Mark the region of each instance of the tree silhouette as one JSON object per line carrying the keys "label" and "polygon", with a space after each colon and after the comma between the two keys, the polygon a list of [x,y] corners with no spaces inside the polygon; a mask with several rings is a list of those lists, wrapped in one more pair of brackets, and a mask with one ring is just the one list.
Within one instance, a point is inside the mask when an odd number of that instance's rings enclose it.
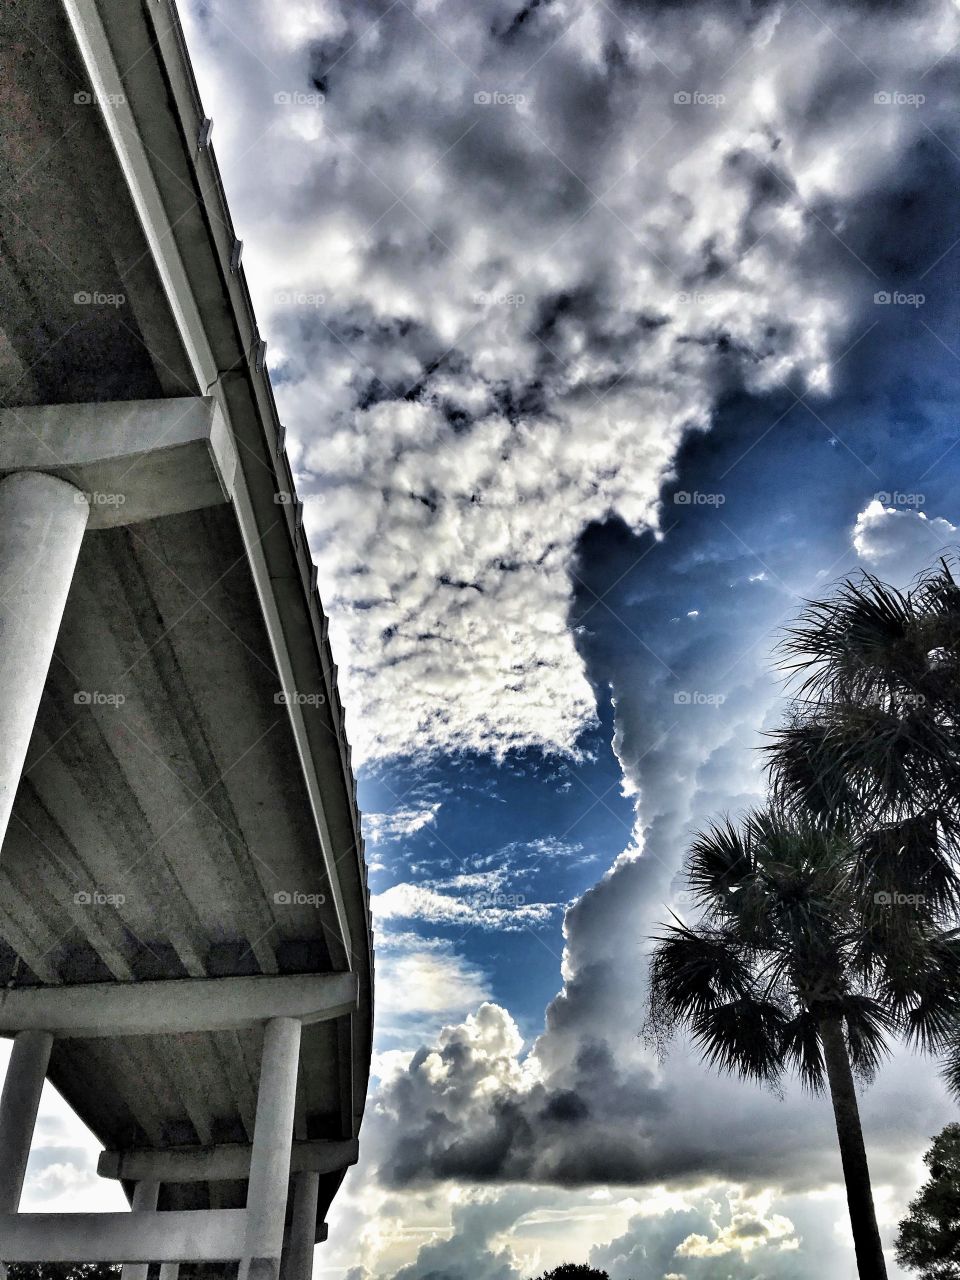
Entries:
{"label": "tree silhouette", "polygon": [[941,1131],[924,1157],[930,1176],[915,1199],[910,1202],[907,1215],[901,1223],[896,1243],[896,1254],[899,1265],[918,1271],[922,1280],[960,1280],[960,1123],[951,1123]]}
{"label": "tree silhouette", "polygon": [[587,1264],[571,1263],[565,1263],[543,1274],[538,1280],[609,1280],[608,1273],[592,1267]]}

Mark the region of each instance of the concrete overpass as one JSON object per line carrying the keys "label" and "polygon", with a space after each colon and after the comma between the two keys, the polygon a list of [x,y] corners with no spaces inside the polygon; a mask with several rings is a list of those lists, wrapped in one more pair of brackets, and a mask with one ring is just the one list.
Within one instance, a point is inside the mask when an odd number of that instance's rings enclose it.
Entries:
{"label": "concrete overpass", "polygon": [[[14,1040],[0,1107],[0,1261],[122,1261],[126,1280],[142,1280],[152,1262],[171,1280],[181,1262],[288,1280],[306,1278],[329,1205],[356,1153],[371,1056],[373,962],[366,876],[350,754],[323,611],[235,235],[176,12],[170,0],[7,0],[0,14],[0,800],[0,1033]],[[17,1212],[43,1079],[49,1078],[103,1144],[100,1174],[123,1182],[132,1213],[54,1215]]]}

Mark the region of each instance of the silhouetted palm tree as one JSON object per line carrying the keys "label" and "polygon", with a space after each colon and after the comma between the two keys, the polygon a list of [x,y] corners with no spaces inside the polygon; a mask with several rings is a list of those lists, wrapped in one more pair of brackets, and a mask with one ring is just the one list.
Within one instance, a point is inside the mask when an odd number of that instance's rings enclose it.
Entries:
{"label": "silhouetted palm tree", "polygon": [[956,861],[960,819],[960,589],[945,559],[937,567],[920,576],[909,591],[899,591],[867,573],[841,583],[828,599],[809,602],[780,645],[781,667],[794,678],[797,711],[785,728],[775,733],[770,755],[774,788],[784,804],[793,802],[828,819],[864,826],[891,826],[920,817],[941,825],[941,854]]}
{"label": "silhouetted palm tree", "polygon": [[734,824],[725,819],[695,838],[685,866],[690,895],[703,914],[694,926],[678,920],[658,940],[652,957],[649,1030],[661,1051],[676,1028],[687,1030],[707,1063],[751,1081],[776,1085],[791,1071],[814,1093],[829,1088],[834,1111],[859,1274],[872,1280],[886,1276],[853,1077],[871,1078],[885,1051],[887,1035],[903,1034],[925,1048],[939,1049],[960,1008],[960,939],[944,925],[943,895],[926,900],[887,889],[885,861],[861,857],[858,842],[836,822],[830,823],[773,805]]}

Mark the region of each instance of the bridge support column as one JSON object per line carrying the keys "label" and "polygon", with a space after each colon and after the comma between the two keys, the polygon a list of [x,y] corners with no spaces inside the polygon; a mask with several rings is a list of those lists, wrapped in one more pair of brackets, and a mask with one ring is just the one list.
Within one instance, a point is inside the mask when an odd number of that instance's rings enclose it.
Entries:
{"label": "bridge support column", "polygon": [[319,1182],[319,1174],[315,1172],[304,1172],[294,1175],[291,1184],[292,1204],[288,1231],[284,1246],[280,1274],[281,1280],[311,1280],[316,1228]]}
{"label": "bridge support column", "polygon": [[16,1035],[0,1099],[0,1213],[16,1213],[18,1208],[43,1085],[46,1075],[53,1039],[49,1033],[40,1031],[25,1031]]}
{"label": "bridge support column", "polygon": [[238,1280],[278,1280],[283,1240],[292,1146],[301,1033],[301,1022],[296,1018],[282,1017],[269,1020],[265,1026],[247,1199],[247,1219],[243,1258],[239,1268]]}
{"label": "bridge support column", "polygon": [[178,1280],[179,1268],[180,1263],[164,1263],[160,1265],[159,1280]]}
{"label": "bridge support column", "polygon": [[[133,1213],[154,1212],[157,1208],[159,1193],[159,1182],[152,1180],[144,1180],[136,1182],[131,1208]],[[121,1280],[147,1280],[148,1264],[140,1263],[125,1263],[121,1269]]]}
{"label": "bridge support column", "polygon": [[81,491],[62,479],[38,472],[22,471],[0,478],[0,726],[0,845],[6,832],[74,570],[89,513],[88,501]]}

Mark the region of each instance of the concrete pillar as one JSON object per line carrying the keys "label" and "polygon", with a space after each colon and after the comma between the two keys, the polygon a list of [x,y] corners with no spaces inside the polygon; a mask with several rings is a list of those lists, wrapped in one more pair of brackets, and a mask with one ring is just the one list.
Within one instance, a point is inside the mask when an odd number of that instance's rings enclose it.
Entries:
{"label": "concrete pillar", "polygon": [[178,1280],[179,1267],[180,1263],[164,1263],[160,1265],[159,1280]]}
{"label": "concrete pillar", "polygon": [[15,472],[0,480],[0,726],[0,845],[4,837],[29,744],[89,512],[87,498],[71,484],[40,472]]}
{"label": "concrete pillar", "polygon": [[[156,1212],[159,1194],[159,1182],[152,1180],[142,1180],[135,1183],[132,1205],[132,1213]],[[140,1263],[124,1263],[121,1269],[121,1280],[147,1280],[148,1264]]]}
{"label": "concrete pillar", "polygon": [[265,1026],[247,1199],[247,1224],[243,1259],[240,1264],[238,1280],[278,1280],[283,1238],[293,1136],[301,1031],[300,1020],[281,1016],[268,1021]]}
{"label": "concrete pillar", "polygon": [[39,1031],[24,1031],[15,1036],[6,1076],[0,1096],[0,1213],[14,1213],[18,1211],[23,1184],[41,1093],[47,1070],[53,1039],[51,1033]]}
{"label": "concrete pillar", "polygon": [[319,1183],[319,1172],[303,1172],[295,1175],[292,1180],[292,1201],[290,1219],[281,1262],[281,1280],[311,1280],[315,1241]]}

